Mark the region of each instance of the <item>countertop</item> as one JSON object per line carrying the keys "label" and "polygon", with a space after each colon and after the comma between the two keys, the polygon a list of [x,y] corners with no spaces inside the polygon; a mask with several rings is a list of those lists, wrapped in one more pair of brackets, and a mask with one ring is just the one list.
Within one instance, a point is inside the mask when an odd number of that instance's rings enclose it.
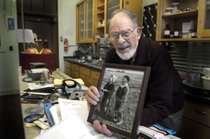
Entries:
{"label": "countertop", "polygon": [[64,61],[67,61],[78,64],[89,67],[94,69],[101,70],[102,70],[102,68],[104,61],[100,59],[93,59],[89,60],[87,59],[83,59],[72,57],[64,57]]}

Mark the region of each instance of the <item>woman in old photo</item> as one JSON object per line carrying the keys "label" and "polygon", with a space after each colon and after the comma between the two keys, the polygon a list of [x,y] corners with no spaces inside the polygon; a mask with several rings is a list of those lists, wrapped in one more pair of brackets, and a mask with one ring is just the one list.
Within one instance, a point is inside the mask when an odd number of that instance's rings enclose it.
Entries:
{"label": "woman in old photo", "polygon": [[117,80],[117,77],[115,75],[111,75],[108,81],[101,90],[102,92],[103,90],[103,96],[100,106],[100,114],[105,117],[106,117],[107,112],[109,105],[111,97],[113,94],[115,90],[115,84]]}

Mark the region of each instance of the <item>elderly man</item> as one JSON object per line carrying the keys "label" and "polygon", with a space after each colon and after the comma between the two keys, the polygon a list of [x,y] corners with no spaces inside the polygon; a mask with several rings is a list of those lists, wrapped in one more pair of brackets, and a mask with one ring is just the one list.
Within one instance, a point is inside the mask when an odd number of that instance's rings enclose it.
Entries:
{"label": "elderly man", "polygon": [[[145,102],[142,113],[142,116],[140,124],[146,126],[154,124],[159,123],[166,127],[171,128],[178,131],[181,122],[183,105],[183,91],[181,87],[182,82],[177,72],[173,66],[170,56],[167,51],[164,47],[148,39],[143,37],[141,33],[141,29],[138,25],[136,15],[124,9],[121,9],[114,12],[111,17],[110,22],[109,29],[109,33],[110,41],[113,47],[107,54],[105,61],[107,63],[125,64],[129,65],[150,66],[151,68],[151,73],[147,90]],[[97,88],[92,85],[86,92],[86,98],[89,103],[95,106],[99,100],[100,94]],[[111,137],[112,133],[105,124],[100,124],[99,120],[95,120],[93,126],[99,131]]]}

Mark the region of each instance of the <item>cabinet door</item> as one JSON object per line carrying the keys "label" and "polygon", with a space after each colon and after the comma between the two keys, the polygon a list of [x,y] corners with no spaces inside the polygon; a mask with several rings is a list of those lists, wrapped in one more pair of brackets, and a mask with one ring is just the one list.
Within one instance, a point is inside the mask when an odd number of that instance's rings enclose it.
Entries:
{"label": "cabinet door", "polygon": [[123,6],[124,9],[127,9],[135,13],[138,19],[138,22],[141,26],[142,16],[142,0],[122,0],[124,1]]}
{"label": "cabinet door", "polygon": [[[94,20],[95,24],[95,34],[96,34],[101,37],[105,36],[104,35],[105,27],[104,23],[105,19],[105,0],[96,0],[94,5],[95,5],[94,8],[95,22]],[[95,36],[95,41],[97,40]]]}
{"label": "cabinet door", "polygon": [[77,4],[77,43],[91,43],[93,40],[93,10],[92,11],[93,7],[93,1],[91,0],[86,0],[84,1],[83,1]]}
{"label": "cabinet door", "polygon": [[198,16],[199,14],[198,19],[198,37],[210,37],[210,19],[209,21],[210,17],[210,0],[199,0],[199,11]]}
{"label": "cabinet door", "polygon": [[[110,18],[112,13],[116,10],[122,8],[122,0],[107,0],[106,7],[106,19],[104,20],[108,21]],[[106,27],[106,34],[110,33],[109,32],[109,26],[107,21],[106,24],[107,22]]]}
{"label": "cabinet door", "polygon": [[[173,11],[170,7],[174,6],[173,5],[173,0],[158,0],[157,20],[156,35],[156,41],[182,41],[197,40],[196,36],[195,38],[190,36],[190,32],[197,29],[198,10],[198,0],[183,1],[179,1],[177,8],[179,10],[175,10]],[[172,33],[175,29],[176,30],[178,31],[182,34],[177,38],[174,38],[173,35],[168,38],[167,39],[164,35],[164,29],[167,27],[165,26],[169,26],[171,31],[172,31],[171,34],[174,34]],[[180,32],[184,32],[186,34],[183,34]]]}
{"label": "cabinet door", "polygon": [[87,0],[86,5],[87,12],[86,10],[85,14],[86,12],[85,19],[85,28],[86,26],[85,34],[85,38],[92,40],[93,36],[93,31],[92,27],[93,29],[92,25],[93,27],[92,17],[93,13],[92,15],[93,11],[93,4],[92,0]]}
{"label": "cabinet door", "polygon": [[85,20],[84,11],[85,7],[84,2],[80,4],[79,4],[77,8],[77,19],[78,23],[77,21],[78,26],[77,30],[78,28],[78,33],[77,38],[79,42],[80,40],[84,39],[85,33]]}

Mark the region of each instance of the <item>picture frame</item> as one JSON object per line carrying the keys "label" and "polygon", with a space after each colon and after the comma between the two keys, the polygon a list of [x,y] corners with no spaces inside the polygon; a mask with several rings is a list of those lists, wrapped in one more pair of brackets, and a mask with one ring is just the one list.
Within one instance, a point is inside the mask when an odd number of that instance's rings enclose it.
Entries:
{"label": "picture frame", "polygon": [[91,106],[87,121],[91,123],[95,120],[99,120],[100,123],[106,124],[108,128],[113,132],[118,133],[121,135],[126,136],[132,138],[136,138],[137,136],[138,128],[141,118],[143,107],[147,89],[149,79],[150,75],[150,67],[142,66],[131,65],[113,64],[109,64],[105,63],[102,68],[102,72],[101,72],[99,81],[97,87],[100,93],[100,99],[97,105],[91,105]]}

